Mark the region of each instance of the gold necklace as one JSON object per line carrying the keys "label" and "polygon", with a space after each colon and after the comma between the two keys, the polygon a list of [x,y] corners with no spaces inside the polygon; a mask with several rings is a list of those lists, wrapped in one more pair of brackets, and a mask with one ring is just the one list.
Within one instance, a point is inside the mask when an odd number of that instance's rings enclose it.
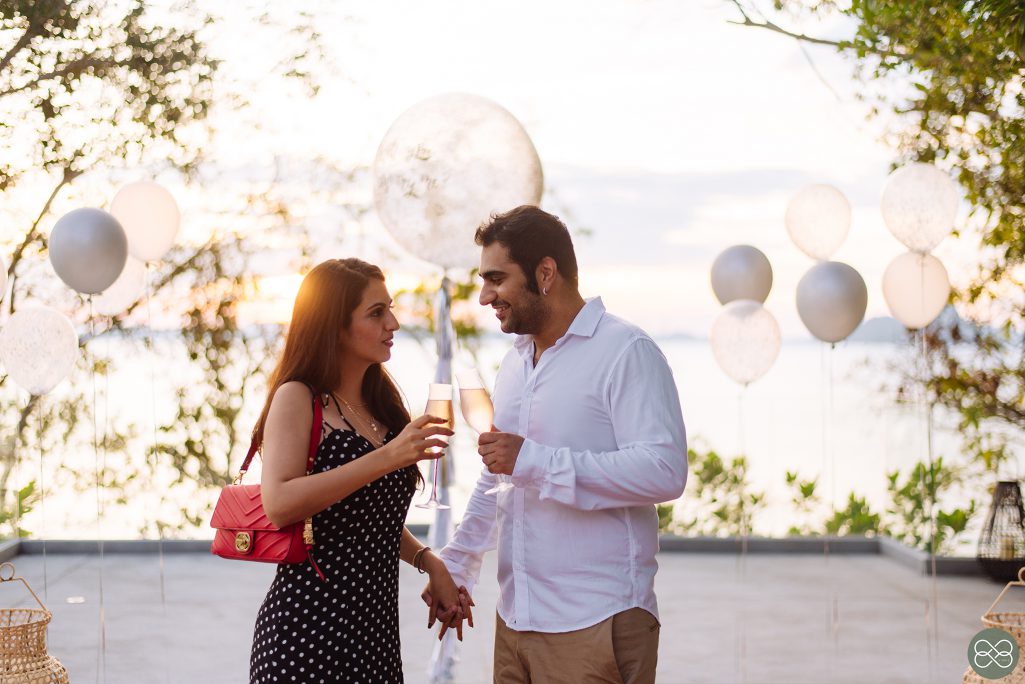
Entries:
{"label": "gold necklace", "polygon": [[[349,411],[361,420],[368,422],[370,427],[373,432],[376,439],[375,442],[380,439],[380,429],[373,417],[371,416],[364,417],[360,412],[356,411],[350,403],[343,398],[340,398],[342,402]],[[365,406],[365,404],[361,404],[361,406]]]}

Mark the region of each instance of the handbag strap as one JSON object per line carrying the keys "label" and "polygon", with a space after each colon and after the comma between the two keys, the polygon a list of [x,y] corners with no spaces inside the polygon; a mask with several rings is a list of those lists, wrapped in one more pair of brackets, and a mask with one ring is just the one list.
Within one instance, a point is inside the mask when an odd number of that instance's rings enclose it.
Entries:
{"label": "handbag strap", "polygon": [[[312,470],[317,450],[320,440],[321,428],[321,424],[323,420],[323,409],[320,401],[318,401],[316,393],[313,393],[313,419],[309,442],[306,470],[307,476]],[[241,467],[238,475],[235,480],[236,483],[241,482],[250,465],[252,460],[257,452],[258,446],[254,437]]]}

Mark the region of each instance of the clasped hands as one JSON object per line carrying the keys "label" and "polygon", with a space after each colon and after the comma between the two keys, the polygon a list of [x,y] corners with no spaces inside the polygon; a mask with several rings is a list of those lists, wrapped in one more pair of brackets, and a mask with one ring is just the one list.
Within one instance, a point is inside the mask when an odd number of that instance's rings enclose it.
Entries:
{"label": "clasped hands", "polygon": [[[437,638],[442,639],[448,630],[454,628],[460,641],[462,640],[462,625],[464,620],[473,628],[472,607],[476,605],[465,586],[456,586],[442,562],[435,567],[429,568],[430,580],[420,596],[429,609],[429,617],[428,628],[432,628],[436,621],[442,624]],[[500,474],[511,475],[524,440],[520,435],[493,430],[479,435],[478,450],[484,464],[492,474]]]}
{"label": "clasped hands", "polygon": [[459,640],[462,641],[462,625],[465,618],[470,627],[474,627],[472,609],[475,604],[465,586],[456,586],[451,576],[443,565],[439,564],[439,568],[429,571],[430,578],[420,597],[429,608],[428,629],[432,628],[437,621],[442,625],[437,636],[440,641],[449,629],[455,629]]}

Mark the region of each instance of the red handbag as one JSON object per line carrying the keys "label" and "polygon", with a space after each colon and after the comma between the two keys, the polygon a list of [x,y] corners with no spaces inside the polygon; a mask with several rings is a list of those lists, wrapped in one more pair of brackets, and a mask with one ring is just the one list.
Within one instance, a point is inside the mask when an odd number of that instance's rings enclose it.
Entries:
{"label": "red handbag", "polygon": [[[241,467],[239,474],[233,483],[223,488],[214,509],[210,525],[217,530],[211,546],[211,553],[227,559],[286,564],[309,561],[321,580],[326,580],[312,556],[313,539],[312,518],[280,528],[271,523],[263,510],[260,484],[243,485],[241,482],[257,450],[257,446],[254,440]],[[322,419],[322,406],[314,397],[313,406],[313,423],[310,437],[306,474],[310,475],[318,446]]]}

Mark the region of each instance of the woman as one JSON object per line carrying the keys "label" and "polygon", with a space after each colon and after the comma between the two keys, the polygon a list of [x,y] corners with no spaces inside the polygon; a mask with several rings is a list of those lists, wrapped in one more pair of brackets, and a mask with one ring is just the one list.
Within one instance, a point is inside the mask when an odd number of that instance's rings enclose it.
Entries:
{"label": "woman", "polygon": [[[250,682],[402,682],[398,614],[398,559],[429,573],[433,598],[445,612],[441,620],[460,623],[469,606],[460,602],[458,591],[443,563],[403,526],[414,491],[423,480],[416,462],[441,456],[431,450],[446,445],[440,437],[454,434],[437,418],[425,416],[411,422],[396,385],[381,365],[390,358],[393,334],[399,328],[381,270],[356,258],[322,262],[304,278],[297,297],[282,356],[270,379],[268,398],[253,434],[262,449],[263,465],[261,491],[265,514],[280,527],[312,517],[314,544],[312,554],[323,580],[312,563],[281,564],[257,617],[251,659]],[[313,416],[313,400],[322,402],[321,440],[309,476],[306,467]]]}

